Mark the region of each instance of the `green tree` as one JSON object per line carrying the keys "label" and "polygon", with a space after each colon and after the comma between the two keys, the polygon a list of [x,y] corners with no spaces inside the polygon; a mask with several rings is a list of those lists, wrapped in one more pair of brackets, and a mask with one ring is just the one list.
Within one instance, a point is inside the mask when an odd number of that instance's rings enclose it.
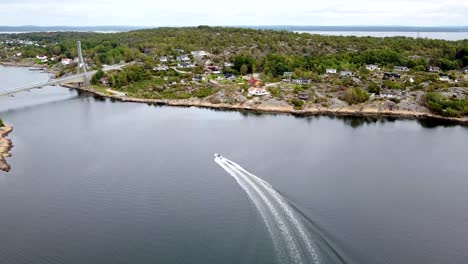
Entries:
{"label": "green tree", "polygon": [[100,69],[92,76],[91,83],[96,85],[97,84],[99,83],[101,78],[103,78],[105,74],[102,70],[103,69]]}
{"label": "green tree", "polygon": [[4,125],[3,121],[0,117],[0,127],[3,127]]}
{"label": "green tree", "polygon": [[244,75],[248,73],[248,66],[245,64],[243,64],[240,68],[240,72],[243,76]]}
{"label": "green tree", "polygon": [[368,91],[371,93],[379,94],[381,89],[381,87],[374,82],[370,82],[370,83],[368,87]]}
{"label": "green tree", "polygon": [[344,92],[342,98],[343,100],[352,105],[353,104],[363,103],[364,102],[368,100],[370,96],[369,95],[367,92],[359,88],[353,88],[355,89],[347,88]]}

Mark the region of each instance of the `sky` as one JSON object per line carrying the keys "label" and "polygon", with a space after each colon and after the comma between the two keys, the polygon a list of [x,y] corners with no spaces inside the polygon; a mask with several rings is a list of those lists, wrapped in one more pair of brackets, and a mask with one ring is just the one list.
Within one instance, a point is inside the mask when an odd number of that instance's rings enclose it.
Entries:
{"label": "sky", "polygon": [[468,26],[468,1],[464,0],[320,0],[272,0],[268,1],[248,0],[219,1],[207,0],[76,0],[0,0],[0,25],[5,26],[35,25],[42,26],[82,26],[105,25],[158,26],[232,25],[321,25],[325,26],[368,25],[438,26]]}

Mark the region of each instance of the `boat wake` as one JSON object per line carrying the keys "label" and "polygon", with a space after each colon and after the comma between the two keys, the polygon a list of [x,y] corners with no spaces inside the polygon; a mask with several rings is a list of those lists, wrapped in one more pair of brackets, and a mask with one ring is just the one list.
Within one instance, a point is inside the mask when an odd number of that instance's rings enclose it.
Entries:
{"label": "boat wake", "polygon": [[267,182],[247,171],[239,165],[219,155],[215,155],[215,162],[219,165],[234,178],[239,185],[246,193],[249,198],[260,214],[272,239],[280,263],[288,263],[305,264],[310,263],[319,264],[320,260],[316,250],[316,247],[309,237],[307,230],[301,222],[293,207]]}

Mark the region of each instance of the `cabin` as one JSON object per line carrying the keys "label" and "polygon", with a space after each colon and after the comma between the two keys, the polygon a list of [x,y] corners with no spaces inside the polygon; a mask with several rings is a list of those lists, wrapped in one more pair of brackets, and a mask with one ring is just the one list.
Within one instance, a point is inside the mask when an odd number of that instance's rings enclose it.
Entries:
{"label": "cabin", "polygon": [[428,72],[432,72],[436,73],[440,72],[440,68],[439,67],[429,66],[428,71]]}
{"label": "cabin", "polygon": [[183,63],[179,63],[177,64],[177,68],[194,68],[195,66],[196,65],[192,63],[188,63],[184,62]]}
{"label": "cabin", "polygon": [[404,66],[394,66],[394,69],[395,71],[408,72],[409,70],[410,69]]}
{"label": "cabin", "polygon": [[353,76],[353,73],[350,71],[341,71],[340,74],[342,77]]}
{"label": "cabin", "polygon": [[259,96],[267,95],[270,93],[263,87],[250,87],[248,90],[248,92],[250,95]]}
{"label": "cabin", "polygon": [[387,80],[393,78],[398,79],[402,76],[400,74],[391,72],[385,72],[383,78],[383,80]]}
{"label": "cabin", "polygon": [[301,92],[298,94],[298,98],[305,101],[309,100],[309,94],[306,92]]}
{"label": "cabin", "polygon": [[440,81],[449,82],[451,81],[450,77],[448,76],[440,76],[439,79]]}
{"label": "cabin", "polygon": [[107,77],[102,77],[100,80],[101,84],[108,86],[109,84],[109,80],[108,82],[109,78]]}
{"label": "cabin", "polygon": [[295,79],[291,80],[291,83],[302,85],[304,85],[311,84],[312,82],[312,80],[308,79],[298,78],[300,79]]}
{"label": "cabin", "polygon": [[186,55],[179,55],[181,56],[177,56],[176,59],[178,62],[183,62],[190,61],[190,58]]}
{"label": "cabin", "polygon": [[252,77],[252,78],[247,81],[251,86],[258,86],[262,85],[262,82],[260,80],[256,80],[256,79]]}
{"label": "cabin", "polygon": [[399,98],[399,94],[398,93],[390,92],[382,92],[379,94],[380,98],[391,98],[389,99],[395,98],[395,99]]}
{"label": "cabin", "polygon": [[380,69],[375,65],[371,64],[367,64],[369,65],[366,65],[366,69],[370,71],[374,71]]}
{"label": "cabin", "polygon": [[71,64],[72,60],[67,58],[62,58],[61,63],[61,64],[65,66]]}
{"label": "cabin", "polygon": [[170,68],[168,66],[164,65],[159,65],[155,67],[152,69],[155,71],[166,71]]}
{"label": "cabin", "polygon": [[208,52],[201,50],[199,51],[191,51],[191,55],[193,55],[195,57],[199,57],[208,56],[209,54]]}
{"label": "cabin", "polygon": [[284,72],[283,75],[284,78],[292,78],[292,77],[294,73],[292,72]]}
{"label": "cabin", "polygon": [[326,68],[326,74],[336,74],[337,73],[337,69],[328,68],[327,70]]}
{"label": "cabin", "polygon": [[48,57],[46,55],[40,54],[36,56],[37,59],[42,60],[47,60]]}

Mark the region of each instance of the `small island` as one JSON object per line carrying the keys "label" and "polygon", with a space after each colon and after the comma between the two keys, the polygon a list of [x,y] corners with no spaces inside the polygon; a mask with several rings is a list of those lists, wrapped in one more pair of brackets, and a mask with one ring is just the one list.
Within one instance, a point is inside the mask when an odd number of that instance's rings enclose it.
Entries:
{"label": "small island", "polygon": [[[123,101],[183,106],[192,106],[265,112],[280,112],[300,114],[362,115],[444,119],[453,122],[468,124],[468,45],[466,40],[454,41],[402,37],[375,38],[363,37],[325,36],[274,30],[200,26],[187,28],[157,28],[110,34],[76,32],[34,33],[0,35],[0,47],[5,46],[0,55],[0,61],[9,65],[29,65],[44,66],[58,77],[74,74],[79,63],[75,46],[77,39],[82,42],[84,61],[89,70],[98,70],[87,86],[68,85],[68,86]],[[130,63],[125,68],[106,72],[99,70],[106,66],[123,62]]]}
{"label": "small island", "polygon": [[2,119],[0,119],[0,170],[3,171],[8,172],[10,169],[10,165],[6,162],[6,158],[12,156],[9,152],[12,147],[12,143],[11,140],[7,139],[6,136],[12,131],[12,127],[8,126],[3,123]]}

